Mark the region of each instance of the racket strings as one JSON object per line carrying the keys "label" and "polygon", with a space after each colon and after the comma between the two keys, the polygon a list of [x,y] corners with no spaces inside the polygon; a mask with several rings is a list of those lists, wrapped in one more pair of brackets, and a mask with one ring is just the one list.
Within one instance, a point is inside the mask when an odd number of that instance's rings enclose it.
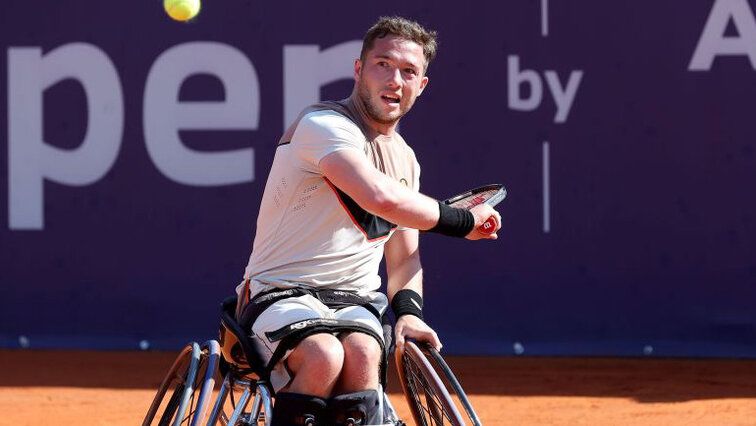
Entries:
{"label": "racket strings", "polygon": [[449,204],[449,206],[457,208],[469,209],[485,202],[495,196],[499,191],[498,189],[490,189],[477,193],[471,194],[458,200],[456,200]]}
{"label": "racket strings", "polygon": [[422,372],[416,364],[410,358],[405,356],[405,374],[407,383],[416,405],[423,416],[423,422],[431,421],[427,426],[440,425],[445,425],[444,419],[448,419],[448,424],[451,424],[450,416],[446,411],[440,402],[440,398],[429,384]]}

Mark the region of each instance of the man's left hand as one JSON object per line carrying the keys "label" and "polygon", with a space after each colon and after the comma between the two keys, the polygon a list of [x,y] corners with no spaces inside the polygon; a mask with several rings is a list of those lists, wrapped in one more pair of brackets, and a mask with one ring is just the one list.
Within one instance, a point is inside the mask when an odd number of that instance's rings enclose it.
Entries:
{"label": "man's left hand", "polygon": [[406,338],[413,338],[420,341],[424,341],[430,343],[436,350],[440,351],[442,347],[441,343],[435,331],[428,326],[423,320],[413,315],[403,315],[397,320],[395,328],[395,335],[396,349],[403,353]]}

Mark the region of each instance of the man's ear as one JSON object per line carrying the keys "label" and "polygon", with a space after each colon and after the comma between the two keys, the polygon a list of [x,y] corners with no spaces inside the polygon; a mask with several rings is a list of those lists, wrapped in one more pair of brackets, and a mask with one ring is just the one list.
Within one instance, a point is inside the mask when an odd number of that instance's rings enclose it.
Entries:
{"label": "man's ear", "polygon": [[360,59],[356,59],[354,63],[354,77],[355,81],[359,81],[359,77],[362,65]]}
{"label": "man's ear", "polygon": [[421,82],[420,89],[418,93],[418,96],[420,96],[424,90],[428,83],[429,79],[427,76],[424,76]]}

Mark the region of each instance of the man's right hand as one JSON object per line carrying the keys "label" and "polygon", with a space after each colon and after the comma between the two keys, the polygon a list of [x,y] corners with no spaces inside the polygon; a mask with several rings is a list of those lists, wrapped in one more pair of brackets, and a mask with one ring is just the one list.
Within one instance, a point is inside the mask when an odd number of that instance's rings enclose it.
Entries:
{"label": "man's right hand", "polygon": [[[497,233],[496,233],[501,227],[501,215],[492,207],[485,204],[481,204],[470,209],[470,211],[473,215],[475,219],[475,224],[472,230],[465,238],[470,240],[489,239],[494,240],[498,238]],[[491,217],[493,217],[495,227],[493,232],[487,233],[481,231],[480,227]]]}

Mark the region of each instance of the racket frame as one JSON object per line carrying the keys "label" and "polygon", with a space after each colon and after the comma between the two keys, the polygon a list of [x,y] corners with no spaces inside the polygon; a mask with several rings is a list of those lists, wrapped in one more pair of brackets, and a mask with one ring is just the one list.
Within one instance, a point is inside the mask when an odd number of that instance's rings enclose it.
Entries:
{"label": "racket frame", "polygon": [[486,204],[494,207],[506,198],[507,192],[502,184],[489,184],[472,189],[454,196],[442,201],[445,204],[450,205],[458,202],[464,199],[487,191],[496,190],[497,192],[492,196],[481,203],[475,204]]}

